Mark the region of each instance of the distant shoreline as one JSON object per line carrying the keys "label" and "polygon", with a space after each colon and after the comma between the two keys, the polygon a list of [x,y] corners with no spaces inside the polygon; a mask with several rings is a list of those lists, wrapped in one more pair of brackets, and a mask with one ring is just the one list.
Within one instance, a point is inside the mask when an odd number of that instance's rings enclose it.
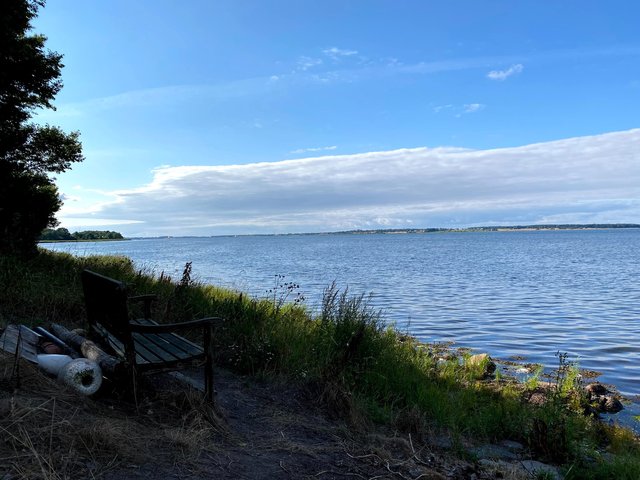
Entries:
{"label": "distant shoreline", "polygon": [[250,237],[295,236],[330,235],[362,235],[385,234],[418,234],[441,233],[498,232],[516,232],[594,230],[629,229],[640,229],[640,224],[559,224],[537,225],[493,226],[450,228],[380,229],[361,229],[341,231],[321,232],[275,233],[234,234],[212,235],[185,235],[141,237],[130,237],[126,239],[159,239],[182,238]]}
{"label": "distant shoreline", "polygon": [[622,229],[640,229],[640,224],[559,224],[557,225],[527,225],[505,226],[463,227],[465,228],[429,228],[407,229],[383,229],[361,230],[353,230],[337,232],[331,232],[326,234],[411,234],[434,233],[498,232],[538,231],[555,231],[578,230],[599,230]]}

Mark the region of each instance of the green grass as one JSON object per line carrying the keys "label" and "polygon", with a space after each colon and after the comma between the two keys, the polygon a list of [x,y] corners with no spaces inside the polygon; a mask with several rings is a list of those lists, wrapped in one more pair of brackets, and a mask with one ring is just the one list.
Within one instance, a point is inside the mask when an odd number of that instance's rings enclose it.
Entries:
{"label": "green grass", "polygon": [[[75,326],[84,326],[84,311],[79,274],[84,267],[127,282],[132,294],[156,293],[160,296],[155,316],[163,321],[177,321],[206,316],[221,316],[229,320],[216,335],[217,362],[241,373],[277,376],[302,384],[313,390],[329,409],[358,427],[372,422],[383,423],[420,435],[433,429],[446,429],[456,438],[468,436],[483,441],[516,440],[522,442],[539,459],[565,465],[568,478],[640,478],[640,450],[637,440],[628,431],[615,427],[607,427],[579,413],[579,396],[575,394],[577,370],[561,356],[559,374],[545,404],[539,408],[523,401],[523,390],[528,387],[505,380],[489,382],[481,379],[482,365],[474,365],[433,345],[426,345],[385,325],[378,311],[370,307],[365,296],[354,296],[332,285],[325,290],[322,312],[313,316],[297,299],[295,285],[287,284],[277,277],[269,299],[254,299],[243,293],[192,282],[189,264],[182,279],[152,276],[135,268],[129,259],[122,257],[97,256],[78,258],[65,254],[42,251],[38,256],[28,261],[6,258],[0,260],[0,322],[44,323],[53,321]],[[537,376],[528,388],[537,388]]]}

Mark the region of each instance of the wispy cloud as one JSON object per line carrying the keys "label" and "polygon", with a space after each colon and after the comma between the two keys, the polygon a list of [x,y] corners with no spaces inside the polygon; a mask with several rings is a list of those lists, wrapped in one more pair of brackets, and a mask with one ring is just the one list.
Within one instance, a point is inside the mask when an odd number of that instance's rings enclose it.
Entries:
{"label": "wispy cloud", "polygon": [[451,115],[458,118],[465,114],[475,113],[484,110],[486,107],[486,105],[481,103],[471,103],[460,105],[450,104],[438,105],[433,108],[433,112],[437,114],[447,112]]}
{"label": "wispy cloud", "polygon": [[524,66],[521,64],[515,64],[504,70],[493,70],[487,73],[487,77],[492,80],[503,81],[509,77],[520,73],[524,70]]}
{"label": "wispy cloud", "polygon": [[320,65],[323,63],[322,59],[305,56],[303,56],[298,59],[297,64],[297,70],[305,71],[309,69]]}
{"label": "wispy cloud", "polygon": [[114,192],[115,200],[100,204],[87,211],[61,212],[63,226],[73,221],[76,226],[85,218],[123,224],[122,232],[130,235],[203,234],[317,231],[376,226],[472,224],[485,221],[538,223],[549,218],[561,218],[568,222],[607,218],[611,221],[640,222],[640,129],[494,150],[469,150],[457,148],[420,148],[230,166],[182,166],[155,169],[152,182],[139,188]]}
{"label": "wispy cloud", "polygon": [[306,148],[301,148],[294,150],[288,153],[294,154],[298,154],[312,152],[329,151],[337,149],[337,146],[333,145],[335,146],[316,147]]}
{"label": "wispy cloud", "polygon": [[287,80],[285,75],[279,77],[275,76],[250,78],[217,84],[197,84],[175,85],[132,90],[112,95],[88,99],[84,101],[56,105],[57,111],[43,110],[38,112],[38,119],[45,120],[52,118],[81,116],[109,110],[140,108],[150,108],[162,106],[182,105],[192,103],[201,104],[205,101],[224,101],[251,96],[267,94],[275,89],[282,88],[282,80]]}
{"label": "wispy cloud", "polygon": [[334,60],[337,60],[343,57],[348,57],[353,56],[358,54],[358,51],[354,50],[345,49],[341,49],[336,47],[332,47],[323,50],[323,54],[328,57]]}
{"label": "wispy cloud", "polygon": [[333,62],[323,62],[322,58],[303,56],[294,61],[293,71],[265,76],[235,80],[223,83],[206,85],[174,85],[134,90],[73,103],[57,104],[58,111],[43,110],[38,113],[38,118],[45,121],[63,116],[81,116],[107,110],[130,108],[145,108],[157,106],[177,105],[193,102],[197,103],[223,101],[251,96],[268,95],[280,89],[301,88],[307,85],[347,83],[399,75],[428,75],[449,72],[489,68],[495,65],[512,64],[505,70],[490,70],[486,76],[493,80],[502,81],[525,70],[523,62],[540,64],[557,62],[578,58],[630,56],[640,56],[640,47],[632,45],[595,49],[578,49],[543,52],[531,55],[457,58],[405,63],[395,58],[369,58],[363,62],[363,57],[351,50],[332,47],[324,50],[323,54],[328,57],[334,56],[345,59],[357,57],[357,61],[350,62],[346,68],[336,69]]}
{"label": "wispy cloud", "polygon": [[464,107],[464,113],[471,113],[478,112],[482,110],[486,107],[486,105],[479,103],[473,103],[469,104],[465,104]]}

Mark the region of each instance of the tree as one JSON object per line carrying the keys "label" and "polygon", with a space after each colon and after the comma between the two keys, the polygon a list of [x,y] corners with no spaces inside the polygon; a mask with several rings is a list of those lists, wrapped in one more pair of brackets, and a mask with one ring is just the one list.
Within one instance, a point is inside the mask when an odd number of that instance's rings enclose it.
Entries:
{"label": "tree", "polygon": [[38,240],[75,240],[75,238],[66,228],[62,228],[52,229],[45,228]]}
{"label": "tree", "polygon": [[54,109],[52,101],[63,86],[61,81],[62,55],[45,49],[46,36],[32,33],[31,22],[45,2],[44,0],[1,0],[0,5],[0,253],[14,253],[27,254],[35,252],[37,238],[46,226],[56,226],[55,214],[62,205],[58,191],[50,175],[66,171],[72,163],[84,160],[78,132],[66,133],[56,126],[38,125],[30,121],[35,110],[42,108]]}

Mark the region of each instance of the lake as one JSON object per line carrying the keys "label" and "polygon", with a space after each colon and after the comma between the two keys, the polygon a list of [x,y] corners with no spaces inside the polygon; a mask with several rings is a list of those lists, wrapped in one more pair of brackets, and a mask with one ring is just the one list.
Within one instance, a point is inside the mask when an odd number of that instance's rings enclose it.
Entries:
{"label": "lake", "polygon": [[276,275],[284,275],[284,281],[298,283],[310,307],[317,308],[324,288],[333,281],[355,293],[372,293],[371,304],[382,309],[387,321],[425,341],[455,341],[456,346],[470,347],[500,359],[519,357],[550,367],[557,366],[556,351],[565,352],[583,368],[602,372],[601,381],[615,384],[623,395],[632,397],[640,395],[640,229],[611,230],[432,233],[428,234],[312,235],[142,239],[114,242],[44,244],[46,248],[80,255],[101,254],[120,254],[128,256],[140,267],[180,279],[185,262],[193,262],[193,277],[205,282],[245,291],[262,298],[274,284]]}

